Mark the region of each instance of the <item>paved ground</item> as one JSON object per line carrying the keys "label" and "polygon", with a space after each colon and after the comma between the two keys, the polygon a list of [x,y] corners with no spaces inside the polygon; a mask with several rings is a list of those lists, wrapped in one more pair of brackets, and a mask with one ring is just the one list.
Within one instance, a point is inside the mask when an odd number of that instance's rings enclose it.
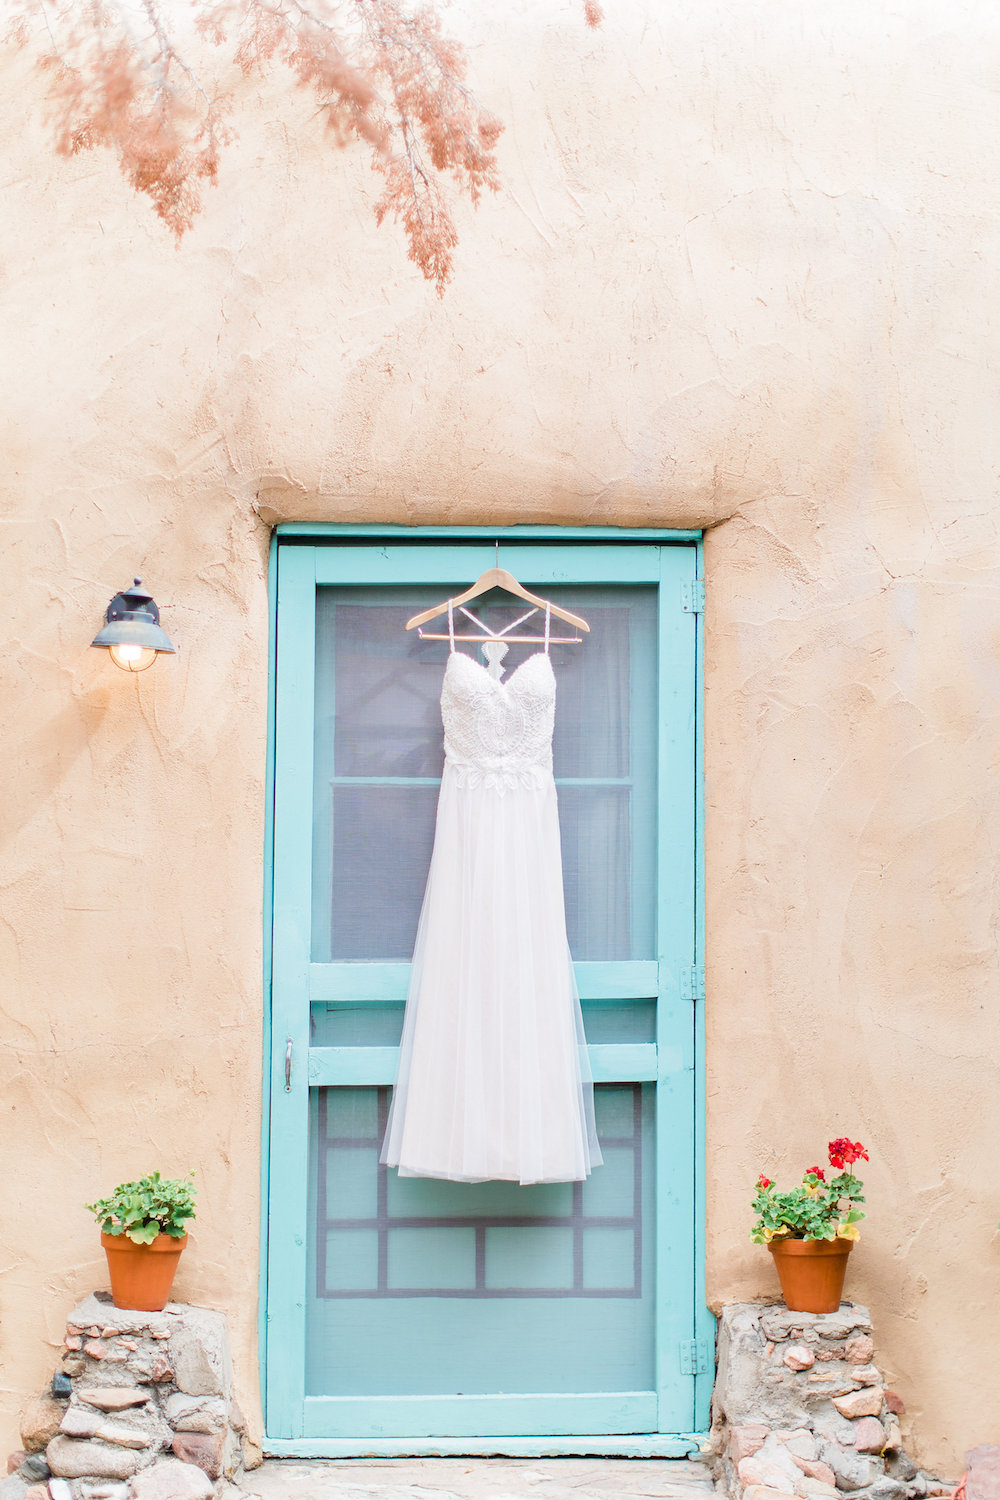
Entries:
{"label": "paved ground", "polygon": [[522,1459],[431,1458],[427,1459],[317,1461],[270,1460],[244,1477],[242,1489],[265,1500],[423,1500],[541,1500],[596,1500],[600,1497],[650,1497],[654,1500],[708,1500],[714,1489],[709,1467],[697,1461],[657,1459],[606,1459],[594,1458]]}

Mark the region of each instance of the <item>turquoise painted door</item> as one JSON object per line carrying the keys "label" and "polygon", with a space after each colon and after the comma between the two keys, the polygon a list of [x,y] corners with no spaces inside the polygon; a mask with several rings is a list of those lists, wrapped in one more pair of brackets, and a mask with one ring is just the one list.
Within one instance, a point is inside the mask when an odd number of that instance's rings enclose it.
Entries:
{"label": "turquoise painted door", "polygon": [[[704,1315],[700,1290],[697,808],[695,544],[544,539],[457,537],[404,541],[398,535],[281,542],[277,562],[273,839],[274,851],[265,1415],[272,1452],[494,1451],[545,1438],[570,1451],[616,1441],[626,1449],[705,1426]],[[554,765],[559,792],[568,924],[591,1055],[604,1162],[583,1185],[460,1184],[403,1178],[379,1165],[417,915],[429,858],[442,756],[438,697],[447,646],[404,632],[407,617],[468,583],[498,560],[526,584],[589,619],[585,645],[553,647],[558,693]],[[514,617],[499,595],[484,604],[495,627]],[[533,648],[511,648],[509,668]]]}

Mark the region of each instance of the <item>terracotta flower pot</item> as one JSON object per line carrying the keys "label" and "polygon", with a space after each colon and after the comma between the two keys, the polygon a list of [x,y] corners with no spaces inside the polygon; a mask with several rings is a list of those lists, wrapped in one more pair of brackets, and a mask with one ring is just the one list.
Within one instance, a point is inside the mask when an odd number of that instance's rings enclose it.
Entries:
{"label": "terracotta flower pot", "polygon": [[767,1245],[773,1256],[781,1285],[783,1298],[789,1310],[822,1314],[836,1311],[840,1304],[847,1266],[847,1258],[853,1246],[854,1241],[839,1238],[832,1240],[774,1239]]}
{"label": "terracotta flower pot", "polygon": [[101,1241],[107,1255],[114,1307],[145,1311],[161,1311],[168,1300],[180,1256],[187,1242],[188,1235],[178,1238],[163,1234],[148,1245],[136,1244],[125,1235],[113,1236],[101,1233]]}

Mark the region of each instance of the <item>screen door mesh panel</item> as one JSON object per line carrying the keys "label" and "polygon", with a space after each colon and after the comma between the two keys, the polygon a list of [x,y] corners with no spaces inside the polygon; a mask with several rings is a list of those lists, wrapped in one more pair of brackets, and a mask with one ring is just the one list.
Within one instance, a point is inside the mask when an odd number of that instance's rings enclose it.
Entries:
{"label": "screen door mesh panel", "polygon": [[[421,640],[403,628],[409,615],[447,591],[322,588],[317,593],[312,955],[315,962],[410,959],[431,852],[443,753],[439,700],[448,644]],[[552,647],[557,686],[554,768],[559,796],[568,933],[575,960],[651,958],[655,774],[636,747],[647,739],[636,735],[636,720],[655,699],[655,599],[650,589],[549,590],[550,594],[586,614],[593,631],[583,645]],[[479,611],[495,630],[515,616],[507,606],[484,606]],[[508,674],[536,648],[515,644],[503,664]],[[479,647],[467,642],[463,649],[473,656]]]}
{"label": "screen door mesh panel", "polygon": [[377,1162],[388,1116],[390,1090],[323,1089],[317,1102],[316,1297],[640,1297],[642,1288],[642,1113],[640,1085],[598,1089],[601,1143],[606,1169],[584,1182],[521,1186],[515,1183],[466,1184],[401,1176]]}
{"label": "screen door mesh panel", "polygon": [[[606,1164],[585,1182],[528,1186],[499,1182],[472,1184],[402,1177],[377,1162],[391,1091],[381,1088],[317,1089],[312,1112],[313,1177],[311,1216],[309,1378],[313,1394],[359,1394],[352,1378],[373,1394],[522,1389],[603,1390],[648,1388],[651,1372],[652,1097],[649,1087],[629,1084],[596,1087],[598,1130]],[[438,1348],[432,1330],[443,1323],[439,1308],[459,1303],[462,1340]],[[396,1341],[405,1335],[436,1349],[428,1368],[415,1356],[401,1374]],[[568,1316],[573,1330],[574,1359],[556,1352]]]}

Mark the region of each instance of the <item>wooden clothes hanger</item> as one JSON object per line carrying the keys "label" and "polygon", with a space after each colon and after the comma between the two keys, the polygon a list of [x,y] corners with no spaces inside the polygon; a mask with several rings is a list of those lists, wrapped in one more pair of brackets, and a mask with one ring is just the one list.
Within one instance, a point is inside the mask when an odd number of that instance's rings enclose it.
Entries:
{"label": "wooden clothes hanger", "polygon": [[[493,567],[485,571],[467,591],[412,617],[406,624],[405,630],[418,629],[420,638],[434,640],[450,640],[450,634],[425,632],[419,627],[452,609],[459,609],[469,601],[494,589],[499,588],[566,622],[577,630],[589,633],[590,628],[587,621],[526,590],[508,570],[498,567]],[[503,635],[504,642],[536,644],[540,638],[536,635]],[[455,639],[485,642],[498,639],[497,635],[489,633],[460,635],[456,633]],[[582,636],[560,637],[550,635],[549,639],[552,644],[581,644]]]}

